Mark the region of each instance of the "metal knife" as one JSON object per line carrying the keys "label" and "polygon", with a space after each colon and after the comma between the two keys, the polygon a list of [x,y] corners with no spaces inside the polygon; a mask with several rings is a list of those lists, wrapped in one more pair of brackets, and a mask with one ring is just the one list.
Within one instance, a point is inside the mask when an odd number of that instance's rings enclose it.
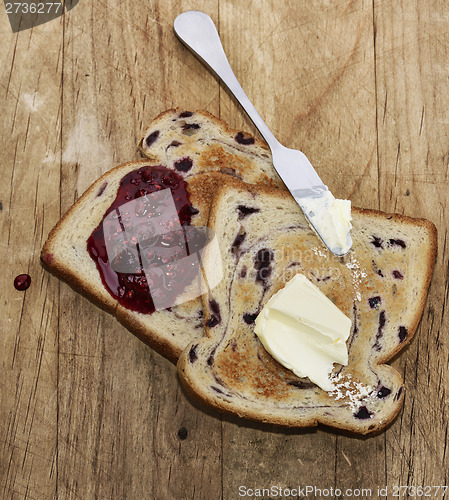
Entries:
{"label": "metal knife", "polygon": [[334,206],[335,199],[318,175],[305,155],[300,151],[287,148],[278,141],[262,119],[241,87],[229,64],[213,21],[208,15],[200,11],[188,11],[179,15],[174,22],[174,30],[179,39],[211,69],[218,76],[234,95],[264,138],[271,150],[274,167],[296,201],[303,211],[309,223],[313,228],[331,252],[338,256],[343,256],[350,250],[352,243],[350,232],[350,219],[341,221],[335,214],[342,212]]}

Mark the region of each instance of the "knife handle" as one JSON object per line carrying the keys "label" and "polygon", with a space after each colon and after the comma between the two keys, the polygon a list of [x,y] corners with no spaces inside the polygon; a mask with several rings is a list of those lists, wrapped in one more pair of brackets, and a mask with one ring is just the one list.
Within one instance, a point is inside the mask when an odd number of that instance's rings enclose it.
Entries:
{"label": "knife handle", "polygon": [[174,22],[174,31],[178,38],[205,64],[219,77],[228,88],[246,112],[254,124],[266,141],[272,151],[279,146],[282,147],[263,120],[245,93],[238,81],[228,61],[215,26],[211,18],[203,12],[199,11],[187,11],[177,16]]}

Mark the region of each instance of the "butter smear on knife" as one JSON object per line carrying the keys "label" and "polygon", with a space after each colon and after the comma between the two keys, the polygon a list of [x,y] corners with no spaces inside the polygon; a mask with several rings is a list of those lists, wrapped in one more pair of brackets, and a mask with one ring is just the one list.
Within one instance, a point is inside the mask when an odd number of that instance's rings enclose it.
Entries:
{"label": "butter smear on knife", "polygon": [[330,377],[334,362],[346,366],[348,362],[348,353],[346,343],[350,333],[352,321],[338,308],[312,283],[303,275],[297,274],[280,291],[273,295],[257,317],[255,323],[255,332],[265,348],[278,362],[295,373],[299,377],[307,377],[314,383],[326,391],[331,391],[335,388]]}
{"label": "butter smear on knife", "polygon": [[320,196],[314,197],[305,197],[300,199],[300,204],[308,220],[319,230],[319,234],[331,251],[335,252],[339,255],[346,254],[350,249],[352,245],[352,240],[350,235],[351,223],[351,200],[336,199],[328,189],[320,193]]}

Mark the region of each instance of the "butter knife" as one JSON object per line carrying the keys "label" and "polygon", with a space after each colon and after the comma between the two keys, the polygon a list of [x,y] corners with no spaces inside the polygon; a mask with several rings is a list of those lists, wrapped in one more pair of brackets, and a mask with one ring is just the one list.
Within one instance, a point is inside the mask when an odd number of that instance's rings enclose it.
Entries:
{"label": "butter knife", "polygon": [[300,151],[287,148],[277,140],[263,120],[243,90],[232,70],[224,51],[216,28],[211,18],[202,11],[188,11],[179,15],[174,22],[174,30],[178,38],[204,63],[217,75],[230,90],[246,112],[267,143],[272,153],[273,164],[280,177],[304,213],[309,223],[330,251],[337,256],[343,256],[350,250],[352,243],[350,232],[351,227],[350,204],[349,200],[336,200],[328,188],[322,181],[305,155]]}

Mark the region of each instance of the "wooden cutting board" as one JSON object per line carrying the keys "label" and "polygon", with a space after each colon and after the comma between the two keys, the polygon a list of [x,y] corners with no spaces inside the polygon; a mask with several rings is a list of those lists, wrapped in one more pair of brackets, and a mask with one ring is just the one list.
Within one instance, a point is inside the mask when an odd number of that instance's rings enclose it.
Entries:
{"label": "wooden cutting board", "polygon": [[[371,495],[360,491],[359,498],[381,498],[377,488],[388,486],[388,496],[394,499],[395,487],[420,486],[432,487],[448,485],[448,416],[447,263],[449,131],[448,107],[449,49],[449,12],[446,1],[307,1],[167,0],[82,2],[60,18],[14,34],[2,6],[0,17],[2,179],[0,187],[3,272],[1,276],[0,497],[6,499],[94,498],[135,499],[224,499],[249,498],[248,488],[291,487],[339,488],[344,499],[356,488],[371,488]],[[356,438],[322,428],[304,431],[276,429],[206,412],[188,399],[178,383],[175,367],[141,343],[115,321],[41,268],[38,253],[50,229],[94,179],[116,164],[138,158],[137,143],[146,125],[159,113],[172,106],[207,110],[240,129],[255,130],[236,104],[216,80],[174,37],[171,24],[178,13],[192,9],[205,10],[216,22],[227,54],[241,84],[283,144],[303,150],[336,196],[350,198],[354,205],[428,218],[439,230],[439,255],[424,315],[415,339],[392,363],[405,378],[406,394],[404,409],[390,428],[376,437]],[[14,290],[13,279],[20,273],[31,274],[32,286],[25,292]],[[307,498],[319,498],[319,493],[307,491]],[[441,498],[435,487],[430,498]]]}

